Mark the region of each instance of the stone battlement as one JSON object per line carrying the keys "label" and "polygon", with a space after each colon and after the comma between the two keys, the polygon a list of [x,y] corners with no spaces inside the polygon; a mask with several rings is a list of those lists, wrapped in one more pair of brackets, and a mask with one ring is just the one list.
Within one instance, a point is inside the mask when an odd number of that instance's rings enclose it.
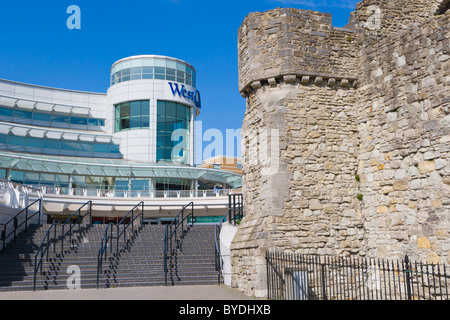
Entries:
{"label": "stone battlement", "polygon": [[359,36],[354,30],[332,27],[330,14],[298,9],[279,8],[268,12],[258,13],[252,13],[246,17],[243,24],[239,30],[239,60],[240,76],[239,87],[243,96],[264,85],[274,85],[281,82],[292,83],[297,81],[303,84],[313,84],[349,87],[354,86],[357,76],[357,57],[359,45]]}

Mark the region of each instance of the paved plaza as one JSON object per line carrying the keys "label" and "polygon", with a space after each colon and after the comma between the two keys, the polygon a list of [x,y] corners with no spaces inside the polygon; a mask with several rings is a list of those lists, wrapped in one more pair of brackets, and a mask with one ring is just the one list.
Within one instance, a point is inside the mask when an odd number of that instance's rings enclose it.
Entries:
{"label": "paved plaza", "polygon": [[28,291],[0,292],[0,301],[5,300],[252,300],[252,298],[232,288],[226,286],[211,285],[207,286],[186,286],[164,287],[131,287],[127,288],[95,289],[69,290],[41,291]]}

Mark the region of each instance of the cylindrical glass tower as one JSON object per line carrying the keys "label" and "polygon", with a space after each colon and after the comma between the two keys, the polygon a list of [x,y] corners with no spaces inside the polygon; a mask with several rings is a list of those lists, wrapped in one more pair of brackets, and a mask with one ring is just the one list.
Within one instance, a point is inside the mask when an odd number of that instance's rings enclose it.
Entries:
{"label": "cylindrical glass tower", "polygon": [[188,165],[194,165],[194,119],[199,114],[201,106],[200,95],[196,87],[196,71],[191,65],[179,59],[164,56],[147,55],[143,56],[135,56],[119,60],[111,68],[111,86],[107,93],[108,112],[107,117],[110,133],[121,140],[120,151],[124,158],[135,161],[176,163]]}

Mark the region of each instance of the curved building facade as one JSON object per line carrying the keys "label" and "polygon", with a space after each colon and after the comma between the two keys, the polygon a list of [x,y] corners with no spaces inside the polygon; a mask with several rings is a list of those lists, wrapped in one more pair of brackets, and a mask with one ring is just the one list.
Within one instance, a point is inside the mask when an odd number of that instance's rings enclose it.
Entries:
{"label": "curved building facade", "polygon": [[181,190],[197,191],[211,189],[217,184],[222,184],[225,190],[241,187],[241,176],[224,171],[194,167],[194,133],[195,119],[201,111],[200,93],[196,88],[196,72],[193,66],[179,59],[162,56],[146,55],[126,58],[116,62],[111,69],[111,83],[107,93],[84,92],[25,84],[6,80],[0,80],[0,177],[20,183],[42,188],[47,191],[56,189],[63,194],[75,194],[79,192],[120,191],[124,194],[136,192],[149,194],[154,191]]}

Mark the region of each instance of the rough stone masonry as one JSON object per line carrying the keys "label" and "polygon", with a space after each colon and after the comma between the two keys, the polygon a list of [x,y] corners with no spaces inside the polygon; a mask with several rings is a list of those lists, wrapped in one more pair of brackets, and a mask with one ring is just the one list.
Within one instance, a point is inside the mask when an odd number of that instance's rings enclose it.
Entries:
{"label": "rough stone masonry", "polygon": [[297,253],[401,259],[407,254],[414,260],[445,263],[450,262],[450,89],[450,13],[448,0],[364,0],[357,5],[345,28],[332,27],[331,14],[296,9],[278,8],[270,11],[250,13],[245,19],[238,33],[239,75],[239,90],[248,103],[242,129],[243,165],[243,190],[246,215],[239,227],[231,248],[233,272],[232,285],[249,294],[259,297],[266,296],[266,279],[265,252],[270,249]]}

